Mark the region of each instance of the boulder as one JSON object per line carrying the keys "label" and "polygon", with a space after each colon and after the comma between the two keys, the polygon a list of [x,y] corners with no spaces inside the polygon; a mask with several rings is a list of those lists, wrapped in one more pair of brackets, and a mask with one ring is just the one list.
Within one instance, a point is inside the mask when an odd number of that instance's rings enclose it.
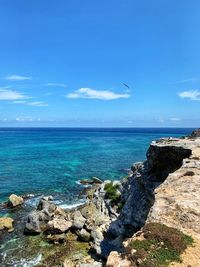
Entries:
{"label": "boulder", "polygon": [[54,219],[48,222],[47,224],[47,228],[48,232],[53,233],[51,234],[56,234],[63,233],[67,231],[71,228],[72,224],[72,222],[70,221],[68,221],[62,218],[54,218]]}
{"label": "boulder", "polygon": [[91,237],[90,233],[85,230],[86,229],[80,229],[82,230],[77,230],[76,233],[80,240],[84,242],[89,242],[89,241]]}
{"label": "boulder", "polygon": [[49,213],[47,214],[52,215],[56,209],[56,205],[48,200],[46,200],[43,198],[42,198],[39,203],[37,207],[37,210],[42,210],[47,212],[45,213]]}
{"label": "boulder", "polygon": [[46,230],[47,227],[46,226],[47,223],[50,219],[49,215],[43,211],[32,211],[27,217],[25,225],[24,233],[27,234],[38,234]]}
{"label": "boulder", "polygon": [[106,267],[134,267],[134,266],[136,267],[136,265],[135,265],[126,257],[127,256],[123,257],[116,251],[112,251],[109,255],[107,260]]}
{"label": "boulder", "polygon": [[80,180],[80,183],[83,185],[88,185],[101,184],[104,182],[97,177],[93,177],[90,179],[84,179]]}
{"label": "boulder", "polygon": [[93,242],[93,249],[96,251],[97,255],[101,255],[102,254],[101,245],[102,240],[103,242],[104,237],[102,233],[99,229],[95,229],[91,231],[91,237],[92,237],[94,241]]}
{"label": "boulder", "polygon": [[78,210],[74,212],[74,217],[73,226],[78,229],[82,229],[85,223],[86,219],[84,218],[79,210]]}
{"label": "boulder", "polygon": [[8,232],[12,232],[14,230],[13,225],[14,220],[12,218],[8,217],[4,217],[0,218],[0,231],[3,230],[7,230]]}
{"label": "boulder", "polygon": [[13,208],[22,204],[23,204],[24,201],[23,198],[14,194],[11,194],[9,197],[8,206],[12,208]]}

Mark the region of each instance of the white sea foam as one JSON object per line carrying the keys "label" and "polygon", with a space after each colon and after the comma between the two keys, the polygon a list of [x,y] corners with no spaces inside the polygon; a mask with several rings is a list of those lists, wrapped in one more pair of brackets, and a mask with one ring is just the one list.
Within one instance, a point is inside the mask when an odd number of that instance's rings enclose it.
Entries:
{"label": "white sea foam", "polygon": [[83,184],[79,181],[81,180],[79,180],[75,182],[76,184],[81,185],[81,186],[86,188],[91,187],[93,186],[89,184]]}
{"label": "white sea foam", "polygon": [[33,267],[40,263],[40,262],[42,259],[42,254],[38,254],[37,256],[31,259],[21,259],[18,261],[13,262],[13,265],[11,266],[16,267]]}
{"label": "white sea foam", "polygon": [[60,204],[59,207],[63,209],[73,209],[80,206],[85,204],[87,202],[85,200],[81,200],[81,201],[76,203],[70,204]]}

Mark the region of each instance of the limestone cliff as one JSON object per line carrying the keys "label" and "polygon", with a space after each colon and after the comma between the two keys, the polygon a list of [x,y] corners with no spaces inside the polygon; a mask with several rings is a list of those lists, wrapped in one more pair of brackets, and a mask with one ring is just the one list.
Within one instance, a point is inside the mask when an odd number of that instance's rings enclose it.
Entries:
{"label": "limestone cliff", "polygon": [[[195,241],[195,246],[187,249],[182,256],[182,263],[174,263],[169,266],[189,266],[196,267],[200,266],[200,258],[198,250],[200,246],[200,138],[193,138],[189,137],[180,139],[163,139],[152,142],[147,153],[147,160],[143,163],[133,165],[132,172],[127,179],[123,181],[124,192],[121,194],[125,201],[125,205],[120,214],[117,220],[112,223],[110,227],[110,233],[115,237],[119,236],[130,237],[124,244],[130,243],[138,234],[137,230],[149,223],[160,223],[177,229],[192,236]],[[113,252],[109,255],[107,266],[118,267],[122,262],[128,266],[136,266],[130,262],[128,258],[121,257],[119,253]],[[110,262],[119,262],[116,264],[110,264]]]}

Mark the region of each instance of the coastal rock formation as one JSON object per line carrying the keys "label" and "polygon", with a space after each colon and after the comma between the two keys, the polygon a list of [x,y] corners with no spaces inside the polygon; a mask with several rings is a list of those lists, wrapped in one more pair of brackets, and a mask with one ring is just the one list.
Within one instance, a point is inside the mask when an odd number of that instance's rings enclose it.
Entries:
{"label": "coastal rock formation", "polygon": [[123,189],[121,198],[125,204],[120,213],[119,218],[110,225],[109,232],[111,235],[116,236],[122,235],[128,237],[132,236],[134,232],[141,228],[145,223],[150,209],[154,203],[154,189],[166,179],[169,173],[173,172],[181,167],[182,162],[184,158],[189,158],[192,152],[191,148],[189,148],[180,142],[167,139],[159,142],[153,142],[147,152],[147,160],[143,163],[139,163],[135,164],[132,168],[132,172],[127,178],[122,181],[122,185]]}
{"label": "coastal rock formation", "polygon": [[14,229],[13,224],[14,220],[12,218],[8,217],[1,217],[0,220],[0,231],[3,230],[7,230],[8,232],[12,232]]}
{"label": "coastal rock formation", "polygon": [[172,173],[168,175],[167,179],[155,190],[155,202],[153,206],[150,210],[148,217],[148,222],[161,222],[169,226],[175,226],[179,229],[187,233],[193,232],[195,236],[200,236],[200,210],[199,206],[200,200],[200,139],[195,139],[194,141],[189,139],[179,140],[177,145],[182,145],[191,149],[192,153],[190,157],[183,160],[182,165],[179,169]]}
{"label": "coastal rock formation", "polygon": [[195,130],[190,134],[192,135],[189,135],[189,138],[195,138],[200,137],[200,128]]}
{"label": "coastal rock formation", "polygon": [[9,196],[8,207],[9,207],[13,208],[22,204],[23,204],[24,201],[23,198],[14,194],[13,194]]}
{"label": "coastal rock formation", "polygon": [[[141,231],[137,232],[144,225],[151,223],[157,223],[171,227],[174,227],[186,234],[192,235],[198,247],[200,243],[200,150],[200,138],[190,139],[192,138],[186,138],[182,139],[164,139],[152,143],[147,153],[147,161],[143,164],[139,163],[133,166],[132,173],[123,183],[123,187],[126,192],[121,194],[124,197],[125,205],[116,221],[111,224],[109,231],[115,236],[122,235],[129,238],[124,245],[125,246],[133,240],[138,239],[142,240],[144,238]],[[200,266],[200,258],[197,254],[196,249],[191,247],[184,252],[183,259],[183,264],[174,264],[169,266]],[[111,267],[123,266],[124,255],[118,252],[113,255],[112,251],[108,258],[107,265]],[[127,256],[131,257],[130,251]],[[131,238],[131,233],[134,234]],[[140,261],[137,265],[140,266]],[[116,262],[114,259],[116,256]]]}

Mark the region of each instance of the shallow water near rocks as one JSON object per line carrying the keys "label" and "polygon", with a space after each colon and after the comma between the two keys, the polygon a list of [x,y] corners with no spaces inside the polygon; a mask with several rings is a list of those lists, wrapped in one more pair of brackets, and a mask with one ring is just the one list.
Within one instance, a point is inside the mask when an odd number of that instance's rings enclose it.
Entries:
{"label": "shallow water near rocks", "polygon": [[15,193],[21,195],[29,193],[35,194],[35,197],[26,200],[21,209],[12,210],[0,208],[0,216],[9,216],[14,218],[15,222],[15,231],[0,238],[0,262],[2,267],[13,266],[21,267],[42,266],[58,266],[67,257],[71,257],[72,254],[79,257],[81,253],[86,253],[87,249],[87,245],[79,242],[70,242],[66,244],[55,245],[49,244],[41,235],[32,237],[23,235],[24,218],[28,213],[36,207],[39,200],[42,195],[53,195],[56,205],[65,208],[72,208],[83,204],[85,200],[84,195],[80,194],[84,187],[78,181],[83,178],[88,178],[96,176],[102,179],[118,179],[122,178],[127,170],[134,162],[144,160],[147,149],[151,141],[163,137],[173,136],[177,137],[191,132],[191,129],[77,129],[5,129],[0,132],[0,181],[1,185],[0,192],[0,197],[1,201],[6,200],[11,193]]}

